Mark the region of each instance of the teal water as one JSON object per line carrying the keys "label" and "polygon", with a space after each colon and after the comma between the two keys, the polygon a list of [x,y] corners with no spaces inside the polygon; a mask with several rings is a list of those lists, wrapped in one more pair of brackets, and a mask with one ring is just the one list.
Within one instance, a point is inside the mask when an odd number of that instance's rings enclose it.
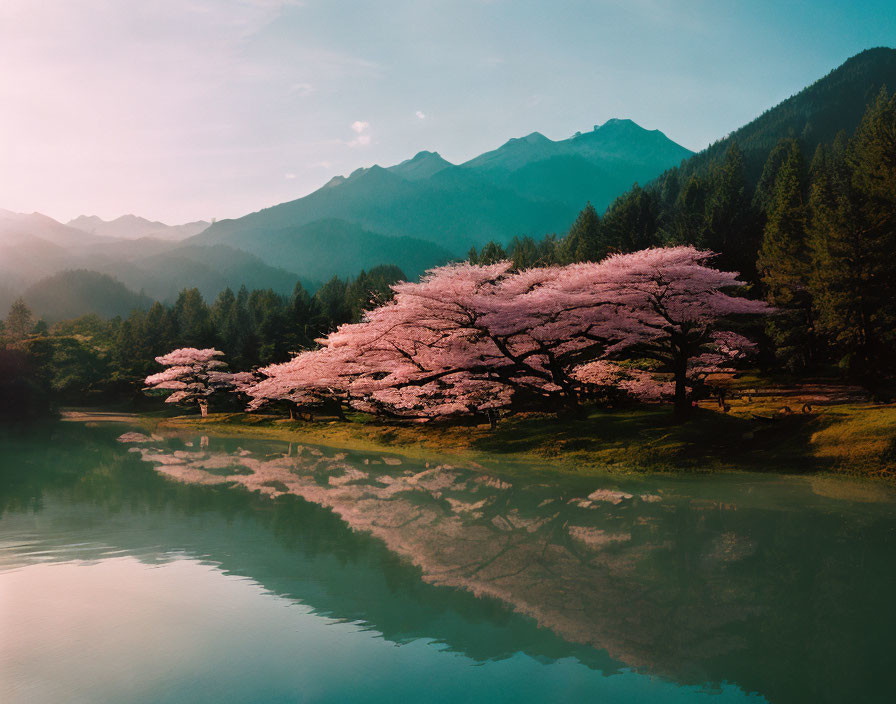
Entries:
{"label": "teal water", "polygon": [[828,479],[751,475],[592,477],[555,482],[533,468],[449,466],[403,458],[271,442],[184,436],[150,437],[122,424],[57,423],[26,432],[0,434],[0,702],[13,702],[864,702],[891,701],[896,623],[896,501],[888,488]]}

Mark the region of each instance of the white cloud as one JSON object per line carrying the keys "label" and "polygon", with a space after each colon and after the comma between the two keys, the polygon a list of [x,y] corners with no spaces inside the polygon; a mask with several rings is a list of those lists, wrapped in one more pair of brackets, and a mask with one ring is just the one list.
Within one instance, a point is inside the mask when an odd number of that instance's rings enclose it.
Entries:
{"label": "white cloud", "polygon": [[289,173],[284,174],[284,178],[288,180],[292,180],[296,178],[296,174],[291,172]]}
{"label": "white cloud", "polygon": [[426,116],[423,112],[419,110],[415,112],[416,117],[421,120],[425,120]]}
{"label": "white cloud", "polygon": [[356,121],[351,124],[351,128],[358,136],[354,139],[346,143],[346,145],[353,148],[356,147],[363,147],[367,146],[371,143],[371,139],[370,135],[366,133],[371,125],[365,121]]}
{"label": "white cloud", "polygon": [[371,142],[371,139],[369,135],[363,134],[354,139],[346,143],[350,147],[368,146]]}

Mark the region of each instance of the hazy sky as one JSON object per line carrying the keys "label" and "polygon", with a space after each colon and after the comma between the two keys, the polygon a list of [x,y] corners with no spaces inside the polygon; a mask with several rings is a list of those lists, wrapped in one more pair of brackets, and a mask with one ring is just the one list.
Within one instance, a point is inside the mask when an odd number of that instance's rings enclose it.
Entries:
{"label": "hazy sky", "polygon": [[25,212],[37,210],[63,220],[84,213],[110,218],[128,212],[171,222],[236,216],[309,193],[332,176],[375,163],[390,165],[428,148],[457,163],[536,129],[557,140],[614,117],[627,117],[696,151],[743,124],[867,47],[896,44],[896,3],[885,0],[748,1],[573,0],[155,0],[0,0],[0,207]]}

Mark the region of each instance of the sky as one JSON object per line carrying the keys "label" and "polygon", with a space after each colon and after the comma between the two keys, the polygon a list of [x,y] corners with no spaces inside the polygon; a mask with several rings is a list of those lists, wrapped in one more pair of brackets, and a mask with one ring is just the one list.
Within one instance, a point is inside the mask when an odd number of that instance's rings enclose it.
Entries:
{"label": "sky", "polygon": [[778,2],[717,0],[249,0],[1,0],[0,5],[0,208],[23,212],[39,211],[64,221],[85,213],[109,219],[128,212],[174,224],[191,220],[234,217],[308,194],[331,178],[374,163],[391,166],[426,148],[457,164],[534,130],[559,140],[615,117],[629,118],[697,151],[819,78],[864,48],[896,45],[896,5],[891,0]]}

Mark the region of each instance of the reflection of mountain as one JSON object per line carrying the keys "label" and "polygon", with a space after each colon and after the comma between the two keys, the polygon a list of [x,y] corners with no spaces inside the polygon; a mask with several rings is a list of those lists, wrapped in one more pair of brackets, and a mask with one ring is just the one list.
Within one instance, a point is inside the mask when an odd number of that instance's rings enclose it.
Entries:
{"label": "reflection of mountain", "polygon": [[[601,650],[624,662],[682,683],[733,682],[774,702],[883,701],[890,635],[896,622],[890,603],[894,519],[892,506],[854,506],[811,494],[800,481],[713,477],[713,482],[686,479],[570,480],[558,487],[537,476],[511,480],[456,467],[427,467],[396,458],[328,452],[276,443],[248,444],[212,439],[210,450],[178,441],[132,437],[131,454],[108,449],[108,440],[90,455],[67,448],[66,458],[82,456],[85,469],[69,459],[60,469],[66,496],[115,508],[115,523],[82,521],[75,535],[59,535],[60,544],[100,542],[150,560],[171,549],[206,556],[227,571],[251,577],[273,591],[300,600],[335,618],[358,619],[397,642],[420,637],[435,638],[479,659],[501,658],[519,650],[549,658],[573,656],[606,672],[615,665]],[[495,600],[473,598],[464,592],[494,597],[537,619],[564,640],[499,607]],[[64,506],[46,492],[44,510],[64,527]],[[394,553],[416,562],[428,583],[461,587],[463,591],[441,589],[419,581],[419,573]],[[153,545],[142,545],[133,526],[149,522]],[[273,500],[216,486],[235,484],[277,497]],[[329,508],[340,517],[295,499],[293,494]],[[38,545],[27,549],[45,554],[54,546]],[[158,474],[179,480],[165,483]]]}

